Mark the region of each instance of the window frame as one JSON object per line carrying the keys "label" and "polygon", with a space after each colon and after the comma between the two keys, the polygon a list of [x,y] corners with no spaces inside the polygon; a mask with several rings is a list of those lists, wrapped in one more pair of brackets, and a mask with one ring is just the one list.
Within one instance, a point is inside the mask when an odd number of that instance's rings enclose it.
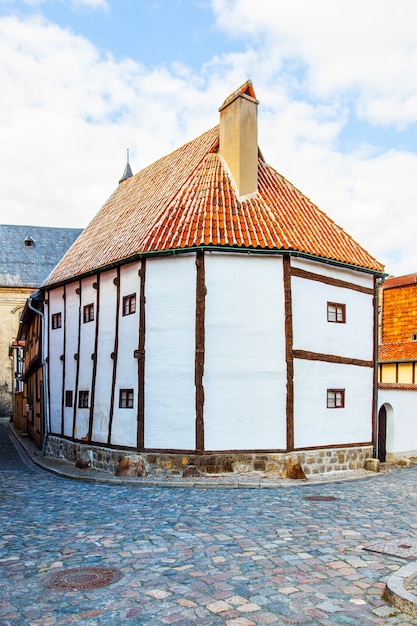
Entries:
{"label": "window frame", "polygon": [[[345,389],[337,388],[327,389],[326,396],[326,409],[340,409],[345,408]],[[338,402],[337,398],[340,393],[340,401]],[[330,399],[333,398],[333,400]]]}
{"label": "window frame", "polygon": [[[327,322],[332,323],[341,323],[346,324],[346,304],[342,303],[332,302],[327,301]],[[334,306],[334,312],[329,309]],[[339,319],[339,311],[341,315]],[[334,319],[330,318],[334,315]]]}
{"label": "window frame", "polygon": [[57,329],[62,328],[62,312],[57,312],[52,314],[51,319],[51,329],[53,330]]}
{"label": "window frame", "polygon": [[128,315],[135,314],[136,312],[136,293],[132,293],[127,295],[123,297],[122,304],[122,316],[126,316]]}
{"label": "window frame", "polygon": [[78,408],[82,409],[89,408],[89,390],[79,390],[78,395]]}
{"label": "window frame", "polygon": [[65,390],[65,408],[72,408],[73,406],[73,390]]}
{"label": "window frame", "polygon": [[124,388],[119,390],[119,409],[134,409],[134,388]]}
{"label": "window frame", "polygon": [[89,304],[83,306],[83,323],[88,323],[94,321],[94,303],[89,303]]}

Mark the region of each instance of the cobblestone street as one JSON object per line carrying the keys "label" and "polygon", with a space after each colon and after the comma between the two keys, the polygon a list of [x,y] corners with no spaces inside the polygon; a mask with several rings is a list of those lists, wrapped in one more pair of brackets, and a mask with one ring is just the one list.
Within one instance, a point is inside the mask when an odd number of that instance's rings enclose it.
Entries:
{"label": "cobblestone street", "polygon": [[[36,467],[10,439],[8,424],[0,424],[1,531],[0,546],[0,626],[72,624],[118,626],[208,625],[251,626],[266,624],[349,624],[353,626],[371,624],[417,624],[417,619],[399,611],[382,600],[386,578],[410,561],[408,557],[371,550],[374,543],[394,542],[413,547],[417,542],[417,465],[353,481],[298,485],[275,489],[183,488],[107,484],[60,478]],[[54,572],[91,566],[115,569],[121,576],[111,584],[97,589],[55,589],[48,586]]]}

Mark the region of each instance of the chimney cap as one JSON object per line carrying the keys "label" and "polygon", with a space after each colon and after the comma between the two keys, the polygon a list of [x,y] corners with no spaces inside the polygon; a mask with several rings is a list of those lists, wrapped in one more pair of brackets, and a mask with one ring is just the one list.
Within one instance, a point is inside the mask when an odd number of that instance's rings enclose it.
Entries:
{"label": "chimney cap", "polygon": [[219,108],[219,112],[220,112],[232,103],[236,99],[239,97],[243,97],[252,100],[256,104],[260,104],[256,97],[252,81],[248,79],[246,82],[231,94],[230,94]]}

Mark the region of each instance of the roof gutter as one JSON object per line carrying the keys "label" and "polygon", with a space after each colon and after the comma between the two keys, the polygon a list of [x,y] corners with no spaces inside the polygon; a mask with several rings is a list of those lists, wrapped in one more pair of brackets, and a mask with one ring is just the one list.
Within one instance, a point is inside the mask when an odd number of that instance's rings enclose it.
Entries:
{"label": "roof gutter", "polygon": [[136,261],[146,258],[172,256],[200,251],[213,252],[272,255],[288,255],[292,256],[320,262],[329,265],[353,270],[374,275],[379,278],[385,279],[389,274],[379,270],[359,266],[327,258],[312,254],[290,249],[271,249],[236,247],[228,247],[209,245],[201,245],[184,248],[142,252],[138,252],[117,261],[114,261],[97,268],[82,273],[53,283],[43,285],[41,288],[43,291],[65,285],[77,280],[89,277],[121,266]]}

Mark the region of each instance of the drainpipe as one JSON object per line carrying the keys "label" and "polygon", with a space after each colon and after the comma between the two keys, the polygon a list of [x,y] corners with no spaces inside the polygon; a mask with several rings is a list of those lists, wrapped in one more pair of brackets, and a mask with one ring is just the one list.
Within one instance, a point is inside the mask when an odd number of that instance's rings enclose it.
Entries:
{"label": "drainpipe", "polygon": [[41,456],[45,456],[46,443],[49,432],[49,405],[47,393],[48,388],[47,381],[48,374],[46,360],[46,343],[45,320],[44,313],[32,305],[33,296],[40,292],[36,292],[36,294],[30,295],[27,302],[30,309],[41,317],[42,347],[42,359],[43,381],[43,396],[44,426],[44,433],[42,445]]}

